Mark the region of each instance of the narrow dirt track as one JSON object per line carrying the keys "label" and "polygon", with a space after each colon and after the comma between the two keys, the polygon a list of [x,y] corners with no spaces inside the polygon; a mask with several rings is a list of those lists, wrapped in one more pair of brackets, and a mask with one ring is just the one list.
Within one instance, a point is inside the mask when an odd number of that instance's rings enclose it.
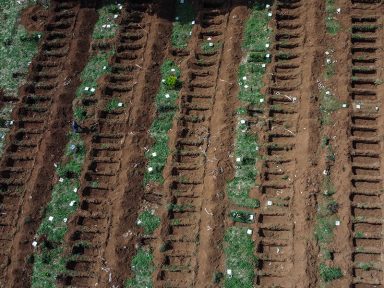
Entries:
{"label": "narrow dirt track", "polygon": [[[54,163],[61,158],[66,141],[66,136],[71,118],[71,104],[78,81],[78,74],[86,63],[89,44],[89,36],[97,15],[85,9],[81,9],[75,2],[68,1],[52,4],[41,45],[38,54],[33,61],[29,73],[27,84],[20,89],[21,100],[14,112],[15,124],[10,132],[3,159],[0,164],[0,186],[1,190],[0,199],[0,211],[2,215],[0,219],[0,287],[25,287],[29,280],[31,264],[27,262],[27,257],[31,255],[33,248],[31,244],[42,217],[43,208],[49,200],[54,174]],[[78,40],[77,35],[86,36]]]}
{"label": "narrow dirt track", "polygon": [[[229,40],[225,31],[233,29],[228,27],[231,5],[230,1],[201,1],[199,7],[199,13],[196,21],[199,26],[194,30],[191,51],[187,66],[182,73],[184,81],[181,93],[180,110],[173,137],[176,150],[170,158],[166,168],[171,172],[165,183],[165,194],[164,205],[172,204],[173,208],[166,211],[162,220],[161,237],[155,256],[155,287],[192,287],[198,285],[208,285],[206,281],[214,267],[210,267],[208,257],[218,252],[211,252],[217,248],[209,247],[212,237],[206,227],[201,227],[203,208],[210,209],[216,191],[211,191],[214,179],[206,180],[213,175],[207,175],[207,154],[215,161],[215,151],[209,152],[209,148],[212,135],[220,132],[220,126],[214,127],[212,119],[225,118],[225,112],[220,109],[226,101],[227,93],[227,86],[220,83],[231,79],[230,73],[219,74],[220,67],[228,71],[233,68],[223,66],[224,52],[224,47],[228,47],[227,41],[233,44],[233,40]],[[207,43],[209,37],[214,45],[214,50],[204,52],[201,47],[203,43]],[[197,284],[199,275],[204,283]],[[166,243],[162,252],[157,250]],[[239,25],[237,21],[231,21],[232,25]],[[225,64],[230,65],[233,58],[228,56],[231,60]],[[223,225],[218,222],[212,225]],[[203,260],[198,262],[200,255]],[[211,172],[217,168],[212,167]]]}
{"label": "narrow dirt track", "polygon": [[318,184],[318,179],[312,172],[316,171],[316,154],[319,135],[316,115],[318,102],[312,96],[319,70],[315,66],[316,50],[321,34],[316,32],[319,27],[317,23],[321,16],[318,12],[323,4],[316,1],[301,1],[277,0],[273,7],[273,43],[270,51],[272,59],[266,74],[266,103],[263,110],[256,109],[249,111],[253,119],[249,120],[251,127],[260,138],[260,153],[265,156],[258,164],[260,179],[260,186],[255,193],[260,202],[261,206],[256,219],[254,236],[256,251],[259,261],[255,282],[256,287],[314,287],[316,281],[315,250],[312,235],[311,221],[314,213],[314,197]]}
{"label": "narrow dirt track", "polygon": [[[144,147],[152,115],[150,112],[157,87],[148,88],[148,82],[159,78],[159,63],[161,63],[161,53],[164,49],[163,30],[170,29],[165,25],[159,25],[152,13],[158,9],[154,1],[130,1],[124,9],[116,42],[116,53],[112,60],[112,71],[107,77],[102,89],[98,91],[100,100],[96,109],[99,131],[92,135],[85,163],[85,168],[81,180],[79,208],[69,222],[69,230],[66,241],[66,249],[71,259],[66,266],[69,271],[61,279],[60,286],[91,287],[109,287],[113,285],[123,285],[134,249],[132,236],[141,198],[143,170]],[[116,111],[108,111],[105,106],[111,98],[123,102],[122,108]],[[124,230],[126,236],[119,234]]]}
{"label": "narrow dirt track", "polygon": [[[351,260],[349,269],[350,279],[349,287],[357,288],[384,287],[383,262],[383,211],[382,198],[384,169],[383,168],[383,119],[382,112],[384,108],[383,103],[380,99],[383,93],[383,85],[381,81],[383,74],[382,46],[383,42],[383,2],[373,0],[367,1],[351,0],[350,22],[352,26],[350,38],[350,72],[349,95],[350,108],[348,134],[349,135],[350,179],[349,195],[350,205],[350,229]],[[367,270],[362,264],[370,265]]]}
{"label": "narrow dirt track", "polygon": [[236,124],[235,117],[236,113],[238,70],[238,66],[241,61],[241,40],[245,22],[247,18],[247,1],[239,1],[233,1],[229,7],[228,23],[223,37],[225,41],[223,44],[222,58],[218,73],[218,82],[215,91],[215,101],[211,119],[210,130],[209,144],[206,155],[207,159],[206,168],[206,174],[204,180],[204,198],[200,213],[201,217],[199,245],[198,252],[199,265],[197,275],[196,287],[218,287],[220,284],[214,284],[212,279],[217,271],[224,271],[225,256],[222,249],[223,241],[225,230],[225,222],[227,217],[226,208],[228,204],[225,195],[226,182],[230,179],[233,168],[229,155],[233,154]]}

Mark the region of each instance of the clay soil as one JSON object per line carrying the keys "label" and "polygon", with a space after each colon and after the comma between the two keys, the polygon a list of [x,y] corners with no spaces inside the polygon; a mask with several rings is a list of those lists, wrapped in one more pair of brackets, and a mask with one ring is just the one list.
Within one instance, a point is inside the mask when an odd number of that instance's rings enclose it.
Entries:
{"label": "clay soil", "polygon": [[[80,183],[80,206],[69,220],[64,249],[66,256],[77,256],[76,243],[86,241],[93,244],[76,259],[66,264],[71,273],[63,273],[58,282],[61,286],[82,287],[123,287],[125,280],[133,276],[130,263],[138,247],[150,247],[154,252],[153,287],[223,287],[212,282],[213,274],[226,271],[223,238],[226,229],[237,224],[230,221],[229,212],[236,207],[226,196],[226,183],[234,177],[235,165],[233,157],[239,102],[238,68],[244,56],[240,41],[250,9],[248,1],[194,1],[198,16],[187,49],[172,49],[170,42],[174,13],[172,0],[128,1],[121,17],[118,34],[109,44],[115,47],[117,52],[111,59],[112,72],[100,80],[92,111],[97,131],[83,133],[87,152]],[[323,171],[328,171],[337,191],[333,197],[339,204],[338,214],[341,224],[335,231],[335,240],[330,247],[333,257],[325,263],[342,268],[343,276],[328,287],[374,288],[384,285],[382,270],[382,232],[380,203],[383,172],[380,153],[374,153],[373,147],[382,152],[382,115],[371,111],[355,112],[355,94],[375,93],[376,112],[384,109],[379,99],[383,91],[382,81],[372,87],[364,81],[357,93],[352,85],[352,68],[359,55],[361,47],[351,41],[351,21],[363,15],[370,24],[372,17],[381,25],[383,20],[382,6],[365,1],[336,0],[343,12],[338,18],[342,30],[336,38],[327,35],[325,29],[325,3],[316,0],[280,1],[273,4],[271,56],[264,79],[265,106],[257,116],[249,111],[249,119],[258,125],[252,128],[258,136],[262,159],[258,164],[258,187],[252,190],[250,196],[260,199],[262,206],[254,211],[256,220],[252,224],[255,253],[260,259],[254,281],[255,287],[323,287],[324,283],[319,274],[319,264],[323,263],[319,245],[314,236],[318,207],[321,202]],[[0,210],[2,217],[0,225],[0,287],[29,287],[33,261],[33,239],[44,215],[44,208],[49,203],[52,186],[56,182],[54,165],[62,159],[73,115],[72,102],[80,82],[79,76],[92,50],[91,35],[97,16],[95,8],[87,7],[83,1],[54,1],[48,12],[40,6],[34,6],[24,11],[20,22],[30,31],[44,31],[41,47],[32,62],[26,85],[19,89],[20,99],[13,113],[15,124],[8,136],[4,155],[0,162]],[[164,185],[144,187],[143,181],[146,168],[145,151],[153,142],[147,130],[156,116],[155,99],[161,78],[160,66],[167,57],[180,65],[182,85],[176,116],[169,134],[169,155],[164,172]],[[341,103],[349,103],[348,109],[336,111],[332,116],[332,126],[321,126],[319,83],[324,81],[325,52],[333,48],[333,57],[337,62],[335,76],[326,82]],[[160,226],[152,237],[143,237],[143,231],[136,224],[138,212],[152,207],[162,217]],[[326,136],[331,138],[337,163],[330,165],[320,141]],[[375,64],[377,78],[382,77],[382,48],[372,51],[363,44]],[[112,96],[128,104],[118,113],[110,113],[102,109]],[[200,47],[207,37],[223,44],[212,52],[203,52]],[[50,46],[48,38],[59,35],[64,47]],[[190,207],[182,211],[169,211],[169,203]],[[58,13],[71,15],[64,22],[65,30],[55,31],[62,24]],[[369,34],[375,38],[375,47],[383,44],[381,32]],[[282,200],[280,207],[267,208],[267,202]],[[373,263],[368,271],[358,268],[359,263]],[[47,80],[41,77],[41,72],[48,72],[54,76]],[[360,228],[365,233],[361,240],[354,237]],[[358,224],[354,223],[359,212],[364,216]],[[171,271],[167,268],[178,266],[189,268]],[[373,131],[367,138],[363,132],[356,135],[356,131]],[[169,246],[165,254],[160,248],[165,242]],[[31,100],[31,95],[41,96],[37,102]],[[362,163],[352,162],[360,154]],[[282,52],[293,57],[279,58]],[[363,157],[377,159],[373,164]],[[366,248],[365,253],[358,251],[359,247]],[[172,226],[171,221],[183,224]],[[361,212],[356,205],[364,206]]]}

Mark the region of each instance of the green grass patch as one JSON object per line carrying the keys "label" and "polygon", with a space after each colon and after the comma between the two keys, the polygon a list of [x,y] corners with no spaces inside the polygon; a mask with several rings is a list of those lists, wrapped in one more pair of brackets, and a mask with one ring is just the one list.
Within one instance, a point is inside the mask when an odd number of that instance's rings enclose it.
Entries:
{"label": "green grass patch", "polygon": [[[269,43],[272,30],[269,26],[270,16],[266,4],[271,5],[271,1],[258,1],[252,8],[250,16],[245,25],[242,47],[246,57],[239,69],[239,98],[241,105],[237,112],[238,123],[236,128],[235,153],[236,170],[234,179],[227,183],[227,194],[230,201],[241,207],[258,208],[260,204],[259,200],[249,197],[250,191],[257,186],[257,174],[256,163],[261,158],[259,154],[258,137],[250,128],[247,118],[249,107],[262,109],[265,97],[261,92],[266,66],[270,62]],[[225,274],[224,288],[250,288],[254,286],[255,271],[258,265],[258,260],[255,254],[255,247],[251,235],[247,234],[247,228],[231,227],[226,230],[224,241],[224,251],[226,258],[226,268],[232,270],[232,275]],[[230,216],[233,222],[252,223],[252,213],[240,210],[230,211]]]}
{"label": "green grass patch", "polygon": [[226,273],[224,285],[225,288],[236,288],[240,287],[245,288],[252,288],[255,274],[255,270],[258,263],[258,258],[254,255],[255,251],[255,247],[251,235],[246,234],[247,228],[231,227],[226,232],[224,238],[225,246],[224,251],[226,255],[226,268],[232,270],[232,277],[229,277]]}
{"label": "green grass patch", "polygon": [[259,207],[260,203],[257,199],[250,199],[249,194],[250,190],[255,187],[256,175],[257,177],[256,162],[261,158],[258,152],[257,135],[250,131],[246,119],[247,111],[247,107],[251,106],[259,108],[263,107],[265,96],[261,92],[266,66],[270,61],[270,54],[268,53],[269,41],[272,30],[269,26],[269,22],[272,18],[267,15],[270,10],[266,9],[266,4],[270,5],[272,1],[262,1],[255,4],[252,9],[250,16],[245,25],[244,36],[242,46],[246,56],[244,63],[240,65],[239,72],[239,81],[240,91],[238,96],[242,104],[238,111],[238,125],[236,131],[235,149],[236,165],[236,173],[234,179],[227,184],[227,192],[229,199],[238,205],[246,207],[255,208]]}
{"label": "green grass patch", "polygon": [[221,48],[222,44],[222,43],[206,41],[205,41],[200,44],[200,48],[204,53],[208,53],[216,51]]}
{"label": "green grass patch", "polygon": [[[109,65],[109,58],[113,55],[113,51],[100,51],[95,55],[91,56],[88,62],[84,68],[81,74],[81,83],[76,91],[76,95],[78,99],[83,99],[90,98],[94,97],[95,92],[98,87],[97,80],[102,76],[108,72],[110,68]],[[74,107],[74,119],[79,122],[84,121],[88,117],[87,112],[85,108],[81,106]]]}
{"label": "green grass patch", "polygon": [[173,28],[171,38],[171,42],[174,48],[186,48],[188,44],[189,39],[190,39],[193,26],[192,22],[195,18],[195,10],[190,0],[185,0],[183,4],[180,3],[180,1],[176,1],[176,11],[175,15],[177,17],[173,23]]}
{"label": "green grass patch", "polygon": [[326,89],[326,87],[320,89],[320,104],[321,120],[320,120],[322,125],[330,125],[332,122],[332,114],[339,109],[342,108],[342,103],[338,100],[336,98],[332,93],[331,91]]}
{"label": "green grass patch", "polygon": [[[327,165],[328,172],[323,177],[323,187],[324,191],[319,198],[319,202],[317,210],[317,215],[314,233],[315,238],[318,243],[320,250],[320,259],[329,263],[333,263],[332,243],[334,240],[334,229],[337,227],[335,222],[339,219],[337,215],[340,205],[331,196],[336,193],[329,171],[331,167]],[[329,282],[335,279],[342,277],[342,274],[340,268],[324,265],[326,264],[320,263],[319,270],[320,278],[325,282]],[[321,146],[324,149],[326,158],[328,163],[332,163],[336,161],[330,137],[324,135]]]}
{"label": "green grass patch", "polygon": [[153,234],[154,232],[160,224],[160,218],[151,211],[146,210],[142,212],[141,212],[139,216],[138,215],[138,220],[137,222],[140,227],[143,227],[144,231],[144,232],[146,235]]}
{"label": "green grass patch", "polygon": [[180,71],[176,64],[169,60],[166,60],[161,68],[162,81],[160,85],[160,88],[156,96],[156,115],[150,129],[150,133],[154,141],[153,146],[147,151],[146,156],[148,160],[148,167],[144,177],[145,184],[152,182],[161,184],[164,180],[162,174],[169,152],[168,144],[169,138],[167,133],[171,129],[173,120],[177,109],[177,100],[181,86],[180,77]]}
{"label": "green grass patch", "polygon": [[247,51],[253,51],[264,52],[268,50],[268,46],[267,48],[265,44],[269,43],[269,39],[272,32],[272,30],[269,25],[269,21],[272,19],[268,15],[266,7],[267,3],[269,5],[273,4],[271,0],[266,0],[262,1],[258,1],[254,4],[250,15],[245,25],[245,29],[243,38],[242,47]]}
{"label": "green grass patch", "polygon": [[330,282],[336,279],[342,278],[343,274],[340,268],[336,267],[330,267],[323,263],[321,263],[319,268],[321,277],[324,282]]}
{"label": "green grass patch", "polygon": [[124,106],[122,102],[121,103],[119,99],[113,99],[109,100],[106,106],[106,110],[109,112],[115,111],[122,108]]}
{"label": "green grass patch", "polygon": [[[37,52],[39,39],[42,33],[35,32],[31,33],[26,31],[24,27],[18,23],[22,10],[27,7],[36,3],[36,1],[29,0],[19,4],[12,0],[2,0],[0,6],[0,89],[8,96],[18,97],[18,88],[25,83],[26,77],[28,71],[29,63]],[[4,124],[0,126],[0,154],[2,154],[5,145],[4,141],[9,130],[9,124],[12,118],[12,114],[13,104],[5,104],[0,111],[0,122]]]}
{"label": "green grass patch", "polygon": [[336,17],[337,11],[335,4],[335,0],[326,0],[326,29],[328,33],[332,35],[336,35],[340,30],[340,25]]}
{"label": "green grass patch", "polygon": [[64,237],[67,231],[67,221],[72,213],[76,210],[79,199],[76,190],[80,184],[78,178],[81,168],[85,158],[85,149],[84,144],[79,134],[69,134],[70,141],[67,146],[64,159],[57,169],[57,176],[60,177],[58,182],[53,187],[51,200],[44,212],[43,220],[37,232],[36,238],[46,239],[42,243],[38,243],[40,249],[35,252],[34,257],[34,263],[32,279],[32,287],[40,288],[45,287],[55,287],[56,277],[65,271],[65,260],[62,255],[63,249]]}
{"label": "green grass patch", "polygon": [[92,37],[94,39],[100,40],[101,39],[108,39],[113,38],[116,34],[118,27],[117,22],[116,24],[116,19],[119,15],[121,10],[119,8],[118,4],[108,4],[99,9],[98,10],[99,17],[94,29]]}
{"label": "green grass patch", "polygon": [[152,274],[155,269],[153,262],[153,255],[151,251],[148,251],[141,248],[137,252],[137,254],[133,257],[131,267],[134,274],[134,278],[126,280],[125,288],[144,288],[142,287],[153,288],[152,281]]}

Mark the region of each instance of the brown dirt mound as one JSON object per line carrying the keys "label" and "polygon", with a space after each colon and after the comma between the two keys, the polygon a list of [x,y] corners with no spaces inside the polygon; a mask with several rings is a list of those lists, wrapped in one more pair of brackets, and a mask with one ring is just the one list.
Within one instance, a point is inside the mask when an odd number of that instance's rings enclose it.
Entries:
{"label": "brown dirt mound", "polygon": [[49,15],[49,11],[42,6],[40,5],[35,5],[30,7],[29,7],[22,11],[20,22],[28,31],[32,32],[43,31],[44,29],[44,25],[48,22],[46,22]]}

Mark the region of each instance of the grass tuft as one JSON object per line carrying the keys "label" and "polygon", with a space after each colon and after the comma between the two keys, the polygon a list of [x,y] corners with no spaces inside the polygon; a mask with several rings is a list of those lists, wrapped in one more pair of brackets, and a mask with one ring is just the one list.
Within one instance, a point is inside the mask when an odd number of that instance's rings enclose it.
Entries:
{"label": "grass tuft", "polygon": [[224,237],[225,245],[224,251],[226,255],[226,268],[232,270],[232,277],[226,277],[224,285],[225,288],[236,288],[240,287],[245,288],[253,288],[253,278],[254,280],[256,266],[258,265],[258,260],[256,256],[254,256],[255,248],[251,235],[246,234],[247,228],[231,227],[226,232]]}
{"label": "grass tuft", "polygon": [[176,0],[176,14],[175,14],[178,19],[173,22],[173,29],[172,31],[171,42],[174,48],[186,48],[188,44],[189,39],[190,39],[193,26],[192,22],[195,18],[195,11],[192,5],[191,0],[185,0],[183,4]]}
{"label": "grass tuft", "polygon": [[148,168],[144,176],[145,185],[151,182],[161,184],[164,180],[162,174],[169,152],[168,144],[169,138],[167,133],[171,129],[173,120],[177,109],[176,103],[181,85],[180,78],[180,71],[176,64],[170,60],[166,60],[161,68],[162,82],[156,97],[156,107],[157,111],[156,116],[150,128],[150,133],[154,141],[153,146],[147,151],[146,156],[148,160]]}
{"label": "grass tuft", "polygon": [[[70,141],[66,149],[66,154],[62,164],[57,169],[57,173],[58,177],[63,177],[54,186],[52,192],[51,200],[44,212],[43,220],[37,232],[36,239],[43,239],[38,245],[39,249],[34,254],[34,262],[32,280],[32,287],[40,288],[47,287],[55,287],[56,277],[65,270],[65,259],[62,257],[64,237],[67,231],[67,221],[72,213],[76,210],[79,199],[78,194],[73,191],[80,186],[79,180],[75,177],[67,177],[67,171],[79,174],[85,158],[85,149],[84,144],[81,138],[78,134],[69,134]],[[73,145],[78,148],[74,152]],[[54,217],[51,222],[49,217]]]}
{"label": "grass tuft", "polygon": [[336,17],[337,10],[336,9],[335,2],[337,1],[333,0],[326,0],[326,28],[328,33],[332,35],[336,35],[340,30],[340,25]]}
{"label": "grass tuft", "polygon": [[152,252],[143,249],[139,249],[134,257],[133,256],[131,267],[134,274],[134,278],[126,280],[125,288],[141,288],[145,287],[148,288],[152,288],[152,273],[154,272],[153,257]]}
{"label": "grass tuft", "polygon": [[323,281],[328,282],[341,278],[343,275],[343,274],[340,268],[336,267],[332,267],[328,266],[325,264],[321,263],[319,268],[320,270],[320,275]]}
{"label": "grass tuft", "polygon": [[144,210],[139,216],[138,219],[138,225],[144,228],[144,233],[147,235],[153,234],[154,232],[160,224],[160,218],[151,211]]}

